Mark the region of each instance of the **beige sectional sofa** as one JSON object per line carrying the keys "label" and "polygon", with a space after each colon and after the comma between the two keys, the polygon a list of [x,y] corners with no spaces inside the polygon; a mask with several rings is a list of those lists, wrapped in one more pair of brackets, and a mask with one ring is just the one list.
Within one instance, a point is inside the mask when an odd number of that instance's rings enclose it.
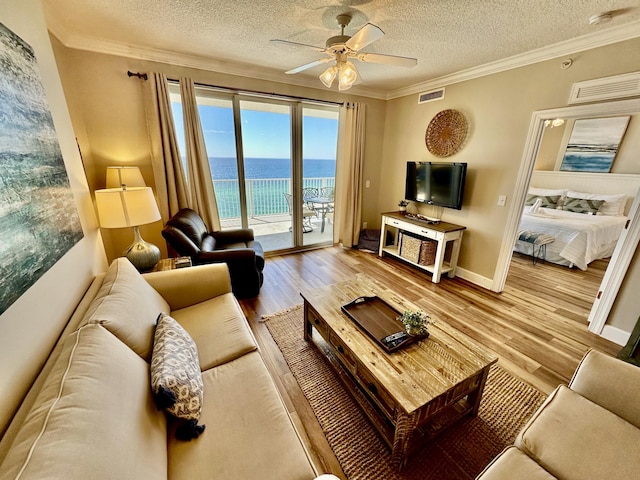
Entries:
{"label": "beige sectional sofa", "polygon": [[[46,364],[0,442],[0,479],[190,479],[249,479],[308,480],[318,475],[294,427],[262,358],[242,310],[232,293],[226,264],[216,264],[140,275],[125,258],[114,260],[107,273],[96,278],[75,312]],[[149,363],[151,357],[156,318],[160,312],[170,313],[191,336],[197,345],[204,386],[204,401],[200,423],[207,425],[200,438],[188,442],[176,440],[164,412],[155,407],[151,394]]]}
{"label": "beige sectional sofa", "polygon": [[553,392],[527,423],[517,437],[514,444],[501,453],[477,478],[483,480],[528,480],[571,479],[582,480],[623,479],[640,478],[640,368],[592,350],[585,355],[568,386],[561,385]]}

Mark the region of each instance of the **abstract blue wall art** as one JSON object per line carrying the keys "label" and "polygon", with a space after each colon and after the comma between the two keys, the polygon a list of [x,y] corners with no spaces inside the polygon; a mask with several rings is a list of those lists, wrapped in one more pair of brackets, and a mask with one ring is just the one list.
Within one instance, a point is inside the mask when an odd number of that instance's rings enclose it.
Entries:
{"label": "abstract blue wall art", "polygon": [[579,119],[575,121],[560,169],[562,171],[593,172],[606,173],[610,172],[611,168],[629,121],[629,116],[617,117],[585,119]]}
{"label": "abstract blue wall art", "polygon": [[5,311],[70,249],[83,238],[83,232],[60,149],[46,95],[33,49],[17,35],[0,22],[0,315]]}

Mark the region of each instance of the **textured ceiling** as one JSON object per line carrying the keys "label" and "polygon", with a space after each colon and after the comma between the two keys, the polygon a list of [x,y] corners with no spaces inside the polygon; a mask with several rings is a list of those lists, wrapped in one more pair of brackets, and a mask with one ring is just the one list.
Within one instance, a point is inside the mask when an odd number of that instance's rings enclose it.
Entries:
{"label": "textured ceiling", "polygon": [[[322,87],[317,77],[327,66],[321,65],[296,75],[294,79],[281,73],[324,56],[313,50],[272,43],[270,39],[281,39],[324,47],[327,38],[340,33],[335,16],[349,11],[354,18],[344,34],[351,35],[367,22],[374,23],[386,33],[384,37],[362,51],[418,58],[418,65],[413,68],[395,68],[384,65],[356,63],[364,82],[360,86],[374,92],[392,92],[444,76],[584,36],[607,37],[607,33],[622,29],[640,32],[640,9],[636,0],[308,0],[43,0],[48,23],[53,34],[69,47],[124,54],[182,64],[175,58],[197,58],[200,65],[210,62],[211,68],[236,72],[258,77]],[[612,10],[617,12],[612,21],[598,25],[589,25],[589,16]],[[565,53],[556,47],[557,56]]]}

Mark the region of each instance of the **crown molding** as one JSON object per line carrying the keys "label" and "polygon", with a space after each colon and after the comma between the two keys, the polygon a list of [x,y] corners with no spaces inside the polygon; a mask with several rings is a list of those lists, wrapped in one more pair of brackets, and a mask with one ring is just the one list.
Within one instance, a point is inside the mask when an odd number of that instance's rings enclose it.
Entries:
{"label": "crown molding", "polygon": [[388,92],[386,98],[388,100],[419,93],[435,88],[441,87],[521,67],[599,47],[639,37],[640,33],[640,20],[623,25],[561,42],[517,55],[460,71],[406,87],[394,90]]}
{"label": "crown molding", "polygon": [[[346,95],[355,95],[384,100],[390,100],[401,97],[420,93],[424,91],[470,80],[599,47],[635,38],[640,37],[640,20],[623,25],[596,32],[517,55],[428,80],[402,88],[387,91],[359,86],[352,87]],[[207,57],[95,39],[71,34],[58,22],[48,16],[47,21],[49,30],[65,47],[105,54],[125,57],[211,71],[290,85],[300,86],[325,91],[314,79],[286,75],[279,71],[237,62],[214,59]]]}

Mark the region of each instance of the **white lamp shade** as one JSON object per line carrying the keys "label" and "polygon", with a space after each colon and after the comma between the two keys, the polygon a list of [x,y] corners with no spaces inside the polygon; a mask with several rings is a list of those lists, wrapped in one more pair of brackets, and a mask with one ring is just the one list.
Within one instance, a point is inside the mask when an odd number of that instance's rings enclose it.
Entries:
{"label": "white lamp shade", "polygon": [[106,172],[106,188],[120,188],[123,184],[129,187],[145,187],[146,185],[139,168],[135,166],[108,166]]}
{"label": "white lamp shade", "polygon": [[96,190],[95,192],[98,214],[101,227],[106,228],[120,228],[137,226],[154,222],[160,220],[161,217],[151,187],[134,187],[125,189],[119,188]]}

